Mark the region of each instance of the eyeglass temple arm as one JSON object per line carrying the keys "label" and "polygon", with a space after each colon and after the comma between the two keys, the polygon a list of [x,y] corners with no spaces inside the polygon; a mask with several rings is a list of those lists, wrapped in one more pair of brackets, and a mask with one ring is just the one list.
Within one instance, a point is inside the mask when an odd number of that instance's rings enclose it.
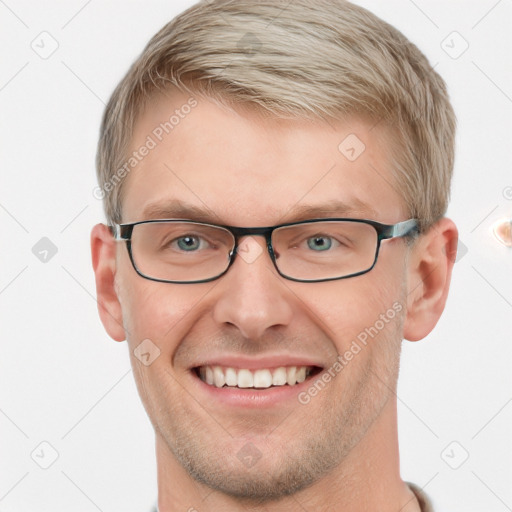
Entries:
{"label": "eyeglass temple arm", "polygon": [[122,227],[122,225],[116,224],[111,224],[113,225],[108,225],[108,227],[113,236],[113,238],[117,241],[125,240],[128,238],[125,236],[123,236]]}
{"label": "eyeglass temple arm", "polygon": [[415,234],[419,233],[419,228],[417,219],[410,219],[405,221],[398,223],[394,225],[390,225],[383,233],[381,239],[388,239],[406,236],[407,235]]}

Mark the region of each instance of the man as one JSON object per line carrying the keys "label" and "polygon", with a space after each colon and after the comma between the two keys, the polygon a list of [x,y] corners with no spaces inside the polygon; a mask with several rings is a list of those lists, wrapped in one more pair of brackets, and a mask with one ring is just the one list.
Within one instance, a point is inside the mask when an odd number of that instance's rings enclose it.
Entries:
{"label": "man", "polygon": [[396,392],[401,340],[421,340],[434,328],[445,306],[457,242],[457,228],[445,217],[453,163],[455,120],[444,83],[417,48],[393,28],[367,11],[342,0],[248,1],[215,0],[199,3],[176,18],[155,35],[114,92],[104,116],[97,160],[108,225],[96,225],[91,235],[100,317],[113,340],[127,340],[138,391],[155,430],[160,511],[351,511],[408,512],[432,509],[420,488],[400,478],[397,433]]}

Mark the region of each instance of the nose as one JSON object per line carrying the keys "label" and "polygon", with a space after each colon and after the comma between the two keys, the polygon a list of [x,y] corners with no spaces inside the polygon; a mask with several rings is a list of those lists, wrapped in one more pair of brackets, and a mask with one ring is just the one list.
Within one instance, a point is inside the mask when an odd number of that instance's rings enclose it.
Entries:
{"label": "nose", "polygon": [[240,240],[235,260],[228,272],[221,278],[218,288],[220,295],[214,307],[214,320],[220,325],[231,325],[236,327],[246,339],[258,339],[269,329],[288,325],[291,321],[293,315],[292,302],[293,295],[283,283],[283,279],[274,268],[262,237],[247,236]]}

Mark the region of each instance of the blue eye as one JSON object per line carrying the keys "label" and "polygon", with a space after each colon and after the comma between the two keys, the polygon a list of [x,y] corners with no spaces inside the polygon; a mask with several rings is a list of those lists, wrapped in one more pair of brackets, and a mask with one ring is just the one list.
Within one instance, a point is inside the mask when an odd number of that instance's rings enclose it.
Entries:
{"label": "blue eye", "polygon": [[308,247],[315,251],[324,251],[329,250],[332,246],[332,239],[329,237],[312,237],[307,240]]}
{"label": "blue eye", "polygon": [[200,248],[201,242],[198,237],[190,236],[184,236],[179,238],[178,238],[176,242],[180,250],[187,251],[187,252],[194,251]]}

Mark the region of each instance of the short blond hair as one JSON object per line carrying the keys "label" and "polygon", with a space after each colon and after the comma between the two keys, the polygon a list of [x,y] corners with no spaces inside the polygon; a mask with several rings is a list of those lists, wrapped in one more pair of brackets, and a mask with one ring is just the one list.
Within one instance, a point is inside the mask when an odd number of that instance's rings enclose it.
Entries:
{"label": "short blond hair", "polygon": [[146,101],[172,86],[189,94],[216,99],[234,106],[255,108],[265,114],[282,118],[337,119],[354,115],[369,118],[390,128],[396,141],[392,156],[395,182],[410,216],[420,220],[420,230],[425,230],[445,214],[449,199],[454,159],[455,115],[443,80],[416,46],[399,31],[367,10],[343,0],[205,0],[191,7],[163,27],[151,40],[116,88],[106,108],[102,122],[97,157],[97,172],[108,223],[121,223],[123,179],[111,186],[127,157],[134,125]]}

